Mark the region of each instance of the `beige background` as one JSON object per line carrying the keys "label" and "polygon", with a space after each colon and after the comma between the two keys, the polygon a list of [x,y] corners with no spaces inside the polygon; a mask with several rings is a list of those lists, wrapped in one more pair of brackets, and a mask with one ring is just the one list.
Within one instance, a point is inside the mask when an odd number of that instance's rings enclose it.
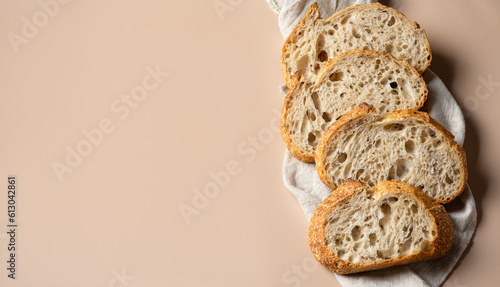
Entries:
{"label": "beige background", "polygon": [[[0,5],[0,175],[4,181],[0,203],[0,286],[339,286],[333,274],[314,263],[306,242],[306,220],[296,200],[283,186],[281,169],[285,147],[275,130],[277,117],[273,110],[280,110],[283,101],[277,87],[283,83],[279,59],[283,40],[277,26],[277,18],[264,1],[193,0],[75,1],[50,7],[51,16],[35,1],[2,1]],[[493,1],[402,1],[396,7],[426,28],[434,56],[431,68],[440,76],[467,113],[466,148],[470,173],[470,182],[479,210],[479,223],[472,246],[444,286],[493,286],[500,280],[499,209],[500,139],[498,108],[500,104],[499,1]],[[18,175],[18,280],[8,279],[6,269],[7,175]],[[59,180],[52,166],[55,162],[66,164],[67,146],[89,153]],[[101,142],[88,147],[82,130],[96,130],[102,120],[109,124]],[[122,94],[132,93],[139,99],[126,115]],[[168,77],[161,74],[158,83],[148,76],[148,67],[169,73]],[[228,169],[232,172],[218,185],[211,175]],[[184,218],[178,208],[192,207],[197,199],[195,213]],[[211,198],[202,201],[193,190],[209,189]],[[24,42],[12,46],[9,32],[25,38]],[[217,14],[216,3],[226,4],[227,11]],[[482,83],[489,78],[495,83],[487,87]],[[40,24],[29,31],[27,22]]]}

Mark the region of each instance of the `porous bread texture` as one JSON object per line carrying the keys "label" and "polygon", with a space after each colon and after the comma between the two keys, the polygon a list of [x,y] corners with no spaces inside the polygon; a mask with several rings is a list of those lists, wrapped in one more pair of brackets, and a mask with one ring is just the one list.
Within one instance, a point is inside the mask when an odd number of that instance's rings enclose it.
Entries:
{"label": "porous bread texture", "polygon": [[432,58],[430,46],[425,32],[417,23],[413,25],[401,12],[378,3],[351,6],[336,13],[327,19],[321,19],[317,3],[314,3],[304,17],[296,26],[285,42],[282,51],[282,72],[288,87],[292,85],[292,77],[298,71],[302,72],[306,81],[312,83],[319,72],[327,63],[331,59],[344,52],[356,49],[377,51],[390,53],[398,59],[407,61],[421,74],[430,64]]}
{"label": "porous bread texture", "polygon": [[420,190],[407,183],[399,181],[380,181],[376,187],[368,187],[361,182],[348,180],[344,183],[317,207],[309,224],[308,231],[308,241],[311,251],[319,262],[336,273],[346,274],[378,269],[432,259],[444,256],[451,246],[454,239],[453,226],[443,206],[435,203]]}
{"label": "porous bread texture", "polygon": [[331,126],[324,134],[320,141],[316,153],[316,168],[320,178],[327,186],[334,189],[348,179],[362,180],[369,186],[375,186],[380,180],[398,180],[405,181],[420,189],[438,203],[446,203],[457,197],[465,187],[467,176],[465,153],[463,149],[455,142],[452,134],[425,113],[416,111],[403,110],[380,116],[376,115],[375,108],[365,103],[345,115]]}
{"label": "porous bread texture", "polygon": [[399,61],[389,54],[380,52],[355,50],[341,54],[330,61],[321,71],[313,84],[309,84],[299,73],[296,80],[286,98],[281,121],[282,136],[293,156],[305,162],[313,162],[315,149],[323,133],[335,120],[361,103],[366,102],[375,106],[379,114],[383,114],[397,110],[406,109],[418,109],[424,104],[428,93],[426,85],[421,75],[410,65],[405,61]]}

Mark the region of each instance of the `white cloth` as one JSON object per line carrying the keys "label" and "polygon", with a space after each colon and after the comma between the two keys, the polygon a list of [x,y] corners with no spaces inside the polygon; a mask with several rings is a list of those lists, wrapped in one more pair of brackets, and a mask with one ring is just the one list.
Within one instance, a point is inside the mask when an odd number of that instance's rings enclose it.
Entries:
{"label": "white cloth", "polygon": [[[444,205],[454,225],[455,239],[450,251],[443,257],[435,260],[417,263],[380,270],[349,275],[335,275],[343,287],[366,286],[380,287],[401,286],[409,287],[424,286],[438,287],[443,283],[469,244],[474,233],[477,221],[477,213],[474,199],[468,185],[466,189],[456,200]],[[292,157],[290,153],[286,150],[283,168],[284,184],[297,199],[307,219],[310,219],[315,209],[331,192],[320,180],[313,164],[304,163]],[[465,134],[465,124],[463,115],[458,105],[451,94],[441,80],[428,68],[423,75],[428,87],[429,93],[424,109],[435,119],[453,134],[458,144],[463,145]],[[351,5],[371,3],[377,1],[363,0],[267,0],[273,10],[279,14],[279,26],[284,38],[286,38],[314,2],[318,2],[321,15],[324,19],[330,16],[335,12]],[[287,88],[285,84],[281,89],[286,96]]]}

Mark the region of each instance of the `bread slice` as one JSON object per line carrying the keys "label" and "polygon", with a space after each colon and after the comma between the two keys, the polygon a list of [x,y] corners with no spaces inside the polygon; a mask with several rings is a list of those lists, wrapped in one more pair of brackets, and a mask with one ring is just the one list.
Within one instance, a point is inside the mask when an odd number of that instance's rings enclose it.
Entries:
{"label": "bread slice", "polygon": [[316,152],[316,168],[320,178],[327,186],[334,189],[348,179],[363,180],[370,188],[383,180],[400,180],[405,181],[419,188],[433,199],[439,203],[446,203],[454,199],[462,192],[466,185],[467,175],[465,152],[454,140],[454,136],[438,123],[429,117],[427,113],[408,110],[398,111],[382,116],[376,115],[376,110],[370,105],[363,103],[337,121],[326,131],[321,139]]}
{"label": "bread slice", "polygon": [[308,227],[308,242],[311,250],[317,260],[335,273],[344,274],[373,270],[437,258],[445,255],[452,245],[454,238],[453,225],[443,206],[434,202],[420,190],[407,183],[399,181],[380,181],[376,187],[368,187],[361,182],[348,180],[344,183],[328,197],[316,208]]}
{"label": "bread slice", "polygon": [[379,52],[354,50],[340,55],[331,60],[319,73],[314,84],[309,83],[298,73],[293,84],[286,97],[281,120],[281,134],[293,156],[305,162],[313,162],[315,149],[323,133],[335,120],[361,103],[366,102],[375,106],[380,114],[403,109],[418,109],[424,104],[428,93],[426,85],[421,75],[410,65],[405,61],[399,61],[389,54]]}
{"label": "bread slice", "polygon": [[327,64],[328,60],[344,52],[356,49],[361,50],[370,50],[390,53],[398,59],[407,61],[421,74],[430,64],[432,58],[430,46],[424,31],[415,21],[414,25],[402,14],[396,10],[377,3],[351,6],[334,14],[328,19],[321,19],[317,3],[314,3],[304,17],[296,26],[285,42],[282,51],[282,72],[289,88],[292,83],[292,77],[297,71],[301,71],[306,81],[312,83],[321,69]]}

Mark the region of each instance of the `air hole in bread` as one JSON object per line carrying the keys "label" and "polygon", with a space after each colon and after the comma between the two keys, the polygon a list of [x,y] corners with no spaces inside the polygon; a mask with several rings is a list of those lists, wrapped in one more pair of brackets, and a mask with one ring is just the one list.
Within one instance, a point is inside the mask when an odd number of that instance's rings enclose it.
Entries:
{"label": "air hole in bread", "polygon": [[398,253],[403,253],[407,252],[410,248],[412,244],[412,242],[410,238],[408,238],[402,245],[401,243],[401,247],[398,251]]}
{"label": "air hole in bread", "polygon": [[[356,243],[353,248],[354,251],[357,252],[359,250],[360,244],[358,243]],[[349,258],[351,261],[351,257],[354,257],[352,256]],[[355,259],[352,260],[353,262],[354,260]]]}
{"label": "air hole in bread", "polygon": [[375,233],[371,233],[369,236],[369,243],[371,247],[372,245],[372,248],[375,244],[377,239],[377,235]]}
{"label": "air hole in bread", "polygon": [[430,236],[430,234],[426,227],[423,227],[422,230],[423,233],[426,238],[429,238]]}
{"label": "air hole in bread", "polygon": [[436,132],[434,130],[430,129],[429,130],[428,132],[431,137],[434,138],[436,137]]}
{"label": "air hole in bread", "polygon": [[316,115],[314,113],[310,113],[309,116],[312,122],[313,120],[313,122],[316,121]]}
{"label": "air hole in bread", "polygon": [[327,164],[326,164],[325,168],[330,168],[331,164],[329,163]]}
{"label": "air hole in bread", "polygon": [[426,131],[422,131],[420,136],[420,140],[421,142],[425,142],[426,141],[428,137],[428,133]]}
{"label": "air hole in bread", "polygon": [[387,200],[391,203],[393,203],[398,201],[399,199],[396,197],[391,197]]}
{"label": "air hole in bread", "polygon": [[447,175],[445,180],[447,184],[452,184],[453,182],[453,180]]}
{"label": "air hole in bread", "polygon": [[329,78],[332,82],[341,81],[343,79],[344,73],[342,72],[335,72],[331,74]]}
{"label": "air hole in bread", "polygon": [[329,31],[327,32],[329,36],[333,36],[335,32],[334,30],[330,29],[331,30],[327,30]]}
{"label": "air hole in bread", "polygon": [[394,166],[390,166],[392,167],[389,170],[387,180],[394,180],[396,177],[395,167]]}
{"label": "air hole in bread", "polygon": [[310,144],[315,142],[316,140],[316,135],[314,133],[310,132],[308,135],[308,141]]}
{"label": "air hole in bread", "polygon": [[377,250],[377,255],[379,258],[386,259],[390,258],[394,253],[394,251],[390,249],[388,250]]}
{"label": "air hole in bread", "polygon": [[348,259],[349,262],[356,263],[358,262],[358,256],[354,255],[350,255]]}
{"label": "air hole in bread", "polygon": [[345,162],[347,158],[347,154],[346,153],[342,153],[338,155],[337,159],[339,163],[341,163]]}
{"label": "air hole in bread", "polygon": [[388,53],[392,53],[394,46],[391,44],[387,44],[385,47],[385,52]]}
{"label": "air hole in bread", "polygon": [[356,174],[356,179],[361,179],[362,174],[364,173],[364,169],[359,169]]}
{"label": "air hole in bread", "polygon": [[442,141],[440,140],[434,140],[433,143],[433,147],[435,147],[435,148],[441,145]]}
{"label": "air hole in bread", "polygon": [[388,215],[391,214],[391,207],[388,203],[385,203],[381,204],[381,210],[384,215]]}
{"label": "air hole in bread", "polygon": [[321,69],[321,67],[319,63],[316,63],[314,69],[315,74],[317,74]]}
{"label": "air hole in bread", "polygon": [[405,151],[408,153],[414,153],[415,151],[415,143],[411,140],[409,140],[405,142]]}
{"label": "air hole in bread", "polygon": [[396,162],[396,175],[398,179],[404,179],[404,178],[409,172],[411,167],[411,163],[409,160],[405,159],[398,159]]}
{"label": "air hole in bread", "polygon": [[342,19],[341,24],[343,25],[347,23],[350,17],[350,15],[348,15]]}
{"label": "air hole in bread", "polygon": [[354,28],[352,28],[352,35],[356,38],[360,38],[361,36],[361,34]]}
{"label": "air hole in bread", "polygon": [[391,82],[390,85],[392,89],[396,89],[398,86],[397,82]]}
{"label": "air hole in bread", "polygon": [[315,92],[311,94],[311,98],[313,102],[315,109],[319,112],[321,112],[322,107],[317,93]]}
{"label": "air hole in bread", "polygon": [[377,147],[378,148],[381,144],[381,139],[377,139],[375,143],[375,147]]}
{"label": "air hole in bread", "polygon": [[307,70],[307,68],[309,64],[309,56],[307,55],[303,55],[297,62],[297,69],[303,72],[304,74]]}
{"label": "air hole in bread", "polygon": [[413,214],[414,214],[418,213],[418,209],[417,205],[413,204],[411,206],[411,210]]}
{"label": "air hole in bread", "polygon": [[352,162],[350,162],[345,166],[344,171],[344,178],[350,178],[350,173],[352,165]]}
{"label": "air hole in bread", "polygon": [[330,114],[326,112],[323,112],[322,115],[323,120],[328,123],[328,122],[332,121],[330,120],[332,119]]}
{"label": "air hole in bread", "polygon": [[320,62],[324,62],[328,60],[328,56],[327,52],[323,50],[324,51],[321,51],[318,55],[318,59]]}
{"label": "air hole in bread", "polygon": [[351,236],[353,240],[353,241],[357,241],[360,238],[361,234],[361,230],[360,226],[357,225],[353,227],[351,231]]}
{"label": "air hole in bread", "polygon": [[353,139],[354,135],[352,134],[351,134],[347,136],[344,141],[346,143],[348,143]]}

